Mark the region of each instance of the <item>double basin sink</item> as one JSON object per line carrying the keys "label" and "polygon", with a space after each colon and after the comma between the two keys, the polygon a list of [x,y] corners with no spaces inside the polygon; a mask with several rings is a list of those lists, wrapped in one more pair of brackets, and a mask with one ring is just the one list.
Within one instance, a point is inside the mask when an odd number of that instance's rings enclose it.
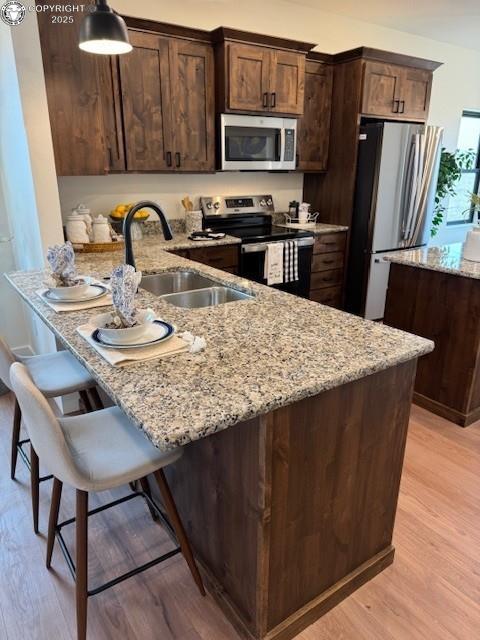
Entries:
{"label": "double basin sink", "polygon": [[141,280],[140,287],[176,306],[186,308],[197,308],[215,306],[225,303],[253,298],[252,294],[245,293],[224,285],[191,270],[182,270],[149,275],[144,275]]}

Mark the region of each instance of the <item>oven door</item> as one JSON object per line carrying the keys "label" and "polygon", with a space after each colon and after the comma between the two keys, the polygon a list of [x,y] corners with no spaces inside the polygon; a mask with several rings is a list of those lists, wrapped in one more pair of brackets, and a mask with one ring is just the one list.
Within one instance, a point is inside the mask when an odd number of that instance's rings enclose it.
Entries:
{"label": "oven door", "polygon": [[295,169],[295,157],[296,123],[295,119],[286,119],[271,117],[245,116],[221,114],[221,170],[286,170]]}
{"label": "oven door", "polygon": [[[310,290],[311,266],[314,241],[314,237],[305,237],[297,239],[298,249],[298,268],[299,280],[292,282],[273,285],[273,287],[302,297],[309,298]],[[267,282],[264,276],[265,252],[267,243],[253,243],[241,245],[240,268],[240,276],[262,284],[267,285]]]}

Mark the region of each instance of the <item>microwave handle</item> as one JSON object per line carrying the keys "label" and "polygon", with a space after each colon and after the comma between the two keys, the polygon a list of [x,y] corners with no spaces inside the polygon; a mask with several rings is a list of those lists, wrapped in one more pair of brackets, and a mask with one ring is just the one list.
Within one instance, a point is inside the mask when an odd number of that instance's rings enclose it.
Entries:
{"label": "microwave handle", "polygon": [[280,130],[280,155],[279,160],[282,162],[284,160],[285,152],[285,141],[286,137],[285,132],[285,127],[282,126]]}

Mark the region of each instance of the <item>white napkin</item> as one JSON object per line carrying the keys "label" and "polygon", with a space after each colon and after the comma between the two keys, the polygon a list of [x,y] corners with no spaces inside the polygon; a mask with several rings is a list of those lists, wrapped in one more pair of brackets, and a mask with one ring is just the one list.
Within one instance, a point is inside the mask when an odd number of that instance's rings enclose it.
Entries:
{"label": "white napkin", "polygon": [[98,307],[108,306],[112,305],[112,295],[109,293],[97,299],[86,301],[54,303],[43,296],[49,290],[46,288],[36,290],[36,294],[39,295],[43,302],[52,308],[56,313],[83,310]]}
{"label": "white napkin", "polygon": [[264,273],[264,277],[267,281],[267,285],[280,284],[284,282],[284,242],[267,243],[265,254]]}
{"label": "white napkin", "polygon": [[92,338],[92,334],[95,329],[92,325],[86,324],[77,328],[77,332],[111,365],[121,367],[132,365],[138,362],[163,358],[189,351],[190,345],[179,336],[175,335],[165,342],[149,347],[144,347],[136,349],[120,350],[104,348],[97,344]]}

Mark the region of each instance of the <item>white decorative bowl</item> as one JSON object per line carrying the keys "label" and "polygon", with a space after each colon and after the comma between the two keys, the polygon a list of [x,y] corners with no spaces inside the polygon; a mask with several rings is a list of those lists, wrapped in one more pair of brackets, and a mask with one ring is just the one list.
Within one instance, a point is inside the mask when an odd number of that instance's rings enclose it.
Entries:
{"label": "white decorative bowl", "polygon": [[111,312],[100,314],[93,317],[90,322],[94,326],[100,330],[99,332],[101,340],[113,345],[121,345],[134,344],[140,341],[146,332],[147,328],[155,318],[155,315],[151,309],[138,310],[138,324],[133,327],[114,329],[104,327],[111,322],[112,318]]}
{"label": "white decorative bowl", "polygon": [[480,227],[475,227],[468,232],[466,240],[464,246],[463,254],[463,258],[470,261],[480,262]]}
{"label": "white decorative bowl", "polygon": [[49,287],[50,294],[54,297],[60,300],[77,300],[86,295],[91,284],[90,278],[85,278],[80,276],[78,279],[78,284],[71,286],[53,287]]}

